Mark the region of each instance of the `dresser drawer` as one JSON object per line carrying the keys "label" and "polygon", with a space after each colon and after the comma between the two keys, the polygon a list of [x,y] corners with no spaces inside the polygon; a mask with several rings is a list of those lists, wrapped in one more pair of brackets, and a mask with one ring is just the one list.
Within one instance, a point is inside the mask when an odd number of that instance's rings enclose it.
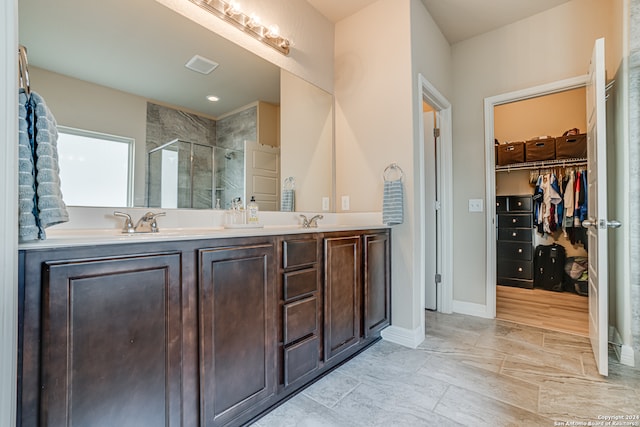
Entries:
{"label": "dresser drawer", "polygon": [[501,241],[497,241],[497,255],[499,260],[505,259],[518,260],[532,260],[533,247],[530,242],[521,242]]}
{"label": "dresser drawer", "polygon": [[318,262],[318,248],[316,240],[302,239],[298,240],[285,240],[283,243],[283,268],[286,269],[301,267],[311,265]]}
{"label": "dresser drawer", "polygon": [[283,342],[286,345],[308,335],[316,333],[318,328],[317,315],[317,298],[314,296],[309,298],[292,303],[284,305],[284,314],[283,318],[284,328]]}
{"label": "dresser drawer", "polygon": [[498,217],[498,228],[506,228],[508,227],[513,228],[532,228],[532,214],[499,214]]}
{"label": "dresser drawer", "polygon": [[532,212],[532,198],[529,196],[508,196],[508,212]]}
{"label": "dresser drawer", "polygon": [[287,386],[294,382],[305,375],[314,371],[319,367],[319,339],[316,335],[309,338],[284,349],[284,385]]}
{"label": "dresser drawer", "polygon": [[496,213],[506,213],[507,211],[508,204],[507,203],[508,197],[506,196],[497,196],[496,199]]}
{"label": "dresser drawer", "polygon": [[284,273],[283,278],[283,300],[288,301],[300,297],[306,294],[310,294],[318,289],[318,272],[317,268],[311,268],[292,272]]}
{"label": "dresser drawer", "polygon": [[499,277],[508,277],[522,279],[533,279],[533,267],[531,261],[518,261],[502,260],[498,262],[497,268],[497,272]]}
{"label": "dresser drawer", "polygon": [[513,241],[528,242],[532,242],[532,229],[528,228],[498,228],[498,240],[505,241]]}

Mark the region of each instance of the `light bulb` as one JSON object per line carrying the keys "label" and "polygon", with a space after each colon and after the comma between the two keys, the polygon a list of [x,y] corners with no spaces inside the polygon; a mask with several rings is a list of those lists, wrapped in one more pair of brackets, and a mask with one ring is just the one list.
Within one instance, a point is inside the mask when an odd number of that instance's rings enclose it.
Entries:
{"label": "light bulb", "polygon": [[269,25],[268,31],[266,35],[271,38],[278,38],[280,35],[280,31],[278,26],[276,25],[271,25],[270,27]]}

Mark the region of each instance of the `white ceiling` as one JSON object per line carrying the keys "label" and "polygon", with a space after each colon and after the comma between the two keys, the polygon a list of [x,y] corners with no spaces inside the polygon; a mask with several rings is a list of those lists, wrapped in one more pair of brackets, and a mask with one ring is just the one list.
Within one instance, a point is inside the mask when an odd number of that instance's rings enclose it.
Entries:
{"label": "white ceiling", "polygon": [[[446,38],[451,44],[479,35],[536,14],[569,1],[570,0],[421,0]],[[310,4],[330,20],[335,23],[379,0],[307,0]]]}
{"label": "white ceiling", "polygon": [[[19,0],[19,40],[28,50],[29,65],[34,66],[129,93],[216,117],[258,100],[279,104],[280,90],[280,68],[171,10],[154,0],[58,0],[54,1]],[[207,76],[187,69],[184,65],[196,54],[219,63],[219,67]],[[220,102],[212,103],[205,99],[206,95],[220,96]],[[38,92],[38,80],[31,79],[31,88]],[[82,95],[70,93],[69,98]]]}

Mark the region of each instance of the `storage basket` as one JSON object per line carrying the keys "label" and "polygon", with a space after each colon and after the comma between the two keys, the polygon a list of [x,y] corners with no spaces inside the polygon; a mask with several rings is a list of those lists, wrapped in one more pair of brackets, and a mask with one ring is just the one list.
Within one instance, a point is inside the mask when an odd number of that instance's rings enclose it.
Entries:
{"label": "storage basket", "polygon": [[521,141],[519,142],[513,142],[496,146],[497,158],[497,165],[502,166],[517,163],[521,163],[525,161],[525,143]]}
{"label": "storage basket", "polygon": [[585,158],[587,157],[587,141],[586,134],[580,134],[576,135],[572,135],[559,137],[556,138],[556,159]]}
{"label": "storage basket", "polygon": [[526,141],[525,154],[525,158],[527,162],[550,160],[554,160],[556,157],[556,149],[555,138],[541,138],[543,139],[538,139]]}

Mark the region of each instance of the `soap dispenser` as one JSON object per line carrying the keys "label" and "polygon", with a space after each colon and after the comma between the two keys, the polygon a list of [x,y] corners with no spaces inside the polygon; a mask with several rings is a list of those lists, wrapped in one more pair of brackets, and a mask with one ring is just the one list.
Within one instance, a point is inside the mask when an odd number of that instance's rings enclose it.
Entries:
{"label": "soap dispenser", "polygon": [[247,223],[257,225],[259,222],[259,208],[254,196],[252,196],[249,203],[247,205]]}

